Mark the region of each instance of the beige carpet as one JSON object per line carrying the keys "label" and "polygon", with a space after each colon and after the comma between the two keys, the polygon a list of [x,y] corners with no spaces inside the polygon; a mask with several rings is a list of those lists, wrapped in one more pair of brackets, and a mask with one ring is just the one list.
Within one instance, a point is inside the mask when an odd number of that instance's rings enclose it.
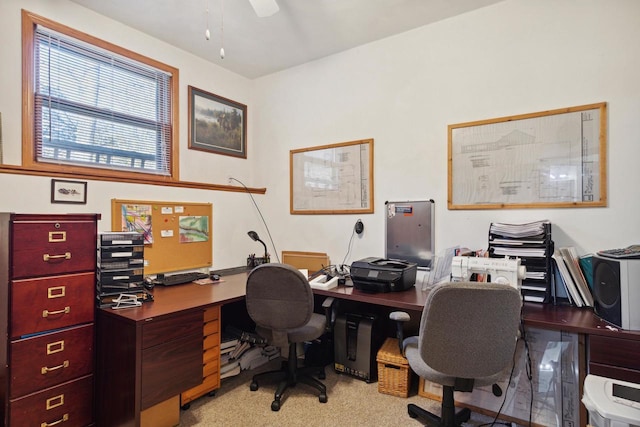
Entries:
{"label": "beige carpet", "polygon": [[[259,371],[244,371],[238,376],[222,380],[222,385],[214,397],[204,396],[191,403],[190,408],[180,412],[180,427],[205,426],[334,426],[420,426],[419,422],[409,417],[407,413],[407,403],[413,403],[439,413],[439,403],[417,395],[416,383],[408,399],[379,393],[377,383],[368,384],[364,381],[335,373],[329,366],[326,370],[327,378],[323,381],[327,386],[328,402],[323,404],[319,402],[316,394],[303,384],[286,391],[280,411],[274,413],[270,408],[275,388],[270,384],[260,384],[259,390],[252,392],[249,388],[252,375]],[[466,426],[477,426],[492,422],[491,418],[474,413],[470,421]],[[260,370],[278,368],[279,363],[269,365]]]}

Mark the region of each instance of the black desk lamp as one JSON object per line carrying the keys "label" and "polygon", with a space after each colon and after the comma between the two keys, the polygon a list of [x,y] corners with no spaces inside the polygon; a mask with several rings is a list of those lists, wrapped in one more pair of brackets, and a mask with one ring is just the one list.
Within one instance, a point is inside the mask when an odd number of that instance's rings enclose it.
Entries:
{"label": "black desk lamp", "polygon": [[259,238],[258,234],[254,231],[249,231],[248,234],[249,236],[252,240],[260,242],[264,247],[264,261],[267,262],[268,256],[266,244]]}

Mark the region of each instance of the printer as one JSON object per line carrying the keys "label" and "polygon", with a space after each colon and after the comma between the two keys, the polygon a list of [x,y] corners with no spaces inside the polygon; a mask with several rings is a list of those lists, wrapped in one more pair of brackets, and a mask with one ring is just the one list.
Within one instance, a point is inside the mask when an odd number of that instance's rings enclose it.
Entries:
{"label": "printer", "polygon": [[407,290],[414,286],[416,278],[417,264],[402,260],[368,257],[352,263],[350,269],[350,274],[353,285],[356,289],[368,292],[390,292]]}

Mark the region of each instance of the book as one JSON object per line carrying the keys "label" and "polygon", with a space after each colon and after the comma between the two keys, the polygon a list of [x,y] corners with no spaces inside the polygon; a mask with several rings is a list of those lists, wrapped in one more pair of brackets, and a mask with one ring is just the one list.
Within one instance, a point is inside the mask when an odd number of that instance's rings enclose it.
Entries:
{"label": "book", "polygon": [[580,267],[578,259],[579,257],[575,248],[570,246],[559,248],[559,252],[564,259],[570,274],[579,292],[585,306],[593,307],[594,303],[593,297]]}
{"label": "book", "polygon": [[553,289],[553,300],[554,304],[559,305],[574,305],[570,295],[565,282],[558,268],[556,259],[552,257],[553,272],[552,277]]}
{"label": "book", "polygon": [[593,254],[587,254],[579,257],[579,263],[584,276],[590,289],[593,291],[593,269],[592,262]]}
{"label": "book", "polygon": [[556,259],[556,265],[563,281],[573,302],[575,306],[580,307],[584,306],[582,299],[578,290],[570,274],[564,259],[559,252],[552,255],[552,259]]}

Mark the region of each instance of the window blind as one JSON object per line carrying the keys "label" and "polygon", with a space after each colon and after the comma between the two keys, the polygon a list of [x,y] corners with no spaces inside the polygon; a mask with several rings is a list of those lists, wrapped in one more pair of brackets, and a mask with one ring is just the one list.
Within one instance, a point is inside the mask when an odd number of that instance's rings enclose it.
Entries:
{"label": "window blind", "polygon": [[35,150],[38,161],[91,167],[169,175],[171,171],[172,117],[171,74],[135,60],[38,25],[35,34]]}

